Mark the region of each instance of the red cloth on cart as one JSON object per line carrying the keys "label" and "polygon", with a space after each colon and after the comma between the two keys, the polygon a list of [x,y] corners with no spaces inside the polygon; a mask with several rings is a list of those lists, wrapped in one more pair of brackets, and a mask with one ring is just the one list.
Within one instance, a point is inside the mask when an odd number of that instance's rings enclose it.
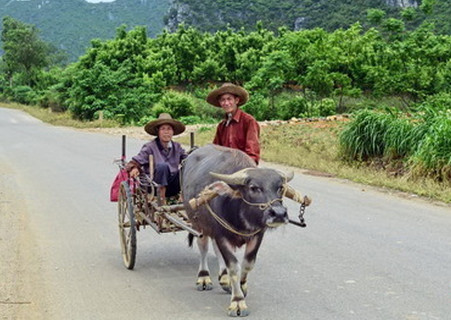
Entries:
{"label": "red cloth on cart", "polygon": [[116,176],[111,186],[110,193],[110,201],[112,202],[116,202],[118,201],[119,191],[120,186],[122,182],[128,180],[129,176],[126,170],[122,168]]}

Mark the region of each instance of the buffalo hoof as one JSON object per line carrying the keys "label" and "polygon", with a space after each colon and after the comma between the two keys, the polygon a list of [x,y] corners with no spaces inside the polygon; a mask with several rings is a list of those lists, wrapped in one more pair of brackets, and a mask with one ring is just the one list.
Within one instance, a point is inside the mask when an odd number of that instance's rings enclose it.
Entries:
{"label": "buffalo hoof", "polygon": [[223,273],[219,278],[219,283],[223,290],[228,293],[230,294],[232,290],[231,289],[230,279],[227,273]]}
{"label": "buffalo hoof", "polygon": [[228,316],[233,317],[245,317],[249,315],[250,313],[244,300],[239,300],[241,301],[232,301],[229,307],[228,308]]}
{"label": "buffalo hoof", "polygon": [[204,277],[199,277],[196,283],[196,289],[199,291],[203,291],[212,290],[213,288],[213,286],[211,278],[208,276],[202,276]]}

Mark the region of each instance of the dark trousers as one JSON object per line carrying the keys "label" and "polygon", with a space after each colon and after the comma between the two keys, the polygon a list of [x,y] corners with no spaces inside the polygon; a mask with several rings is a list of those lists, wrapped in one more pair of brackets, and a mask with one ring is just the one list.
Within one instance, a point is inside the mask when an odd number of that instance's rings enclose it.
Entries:
{"label": "dark trousers", "polygon": [[171,174],[169,167],[166,163],[161,163],[156,165],[154,172],[154,180],[158,185],[166,187],[166,197],[170,197],[176,195],[180,192],[180,185],[179,172],[175,173],[176,174]]}

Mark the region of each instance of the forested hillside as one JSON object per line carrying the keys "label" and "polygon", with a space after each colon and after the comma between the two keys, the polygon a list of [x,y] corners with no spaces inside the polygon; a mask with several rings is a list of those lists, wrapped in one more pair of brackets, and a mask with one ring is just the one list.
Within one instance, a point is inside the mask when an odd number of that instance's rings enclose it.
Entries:
{"label": "forested hillside", "polygon": [[51,43],[56,47],[67,52],[71,60],[75,60],[86,51],[90,44],[90,40],[95,38],[104,39],[109,39],[114,37],[117,27],[123,24],[127,25],[130,29],[136,26],[145,26],[149,36],[154,36],[163,30],[163,18],[169,7],[169,0],[118,0],[108,3],[89,3],[83,0],[49,0],[45,1],[31,0],[0,0],[0,17],[10,16],[18,20],[34,25],[40,30],[43,39]]}
{"label": "forested hillside", "polygon": [[[333,31],[339,28],[347,28],[357,21],[367,27],[373,26],[367,21],[367,9],[380,9],[386,13],[386,18],[402,18],[408,20],[407,27],[411,29],[418,26],[424,21],[435,22],[438,33],[451,34],[451,2],[447,0],[321,0],[314,1],[310,0],[262,0],[258,1],[236,0],[232,1],[216,0],[173,0],[165,23],[174,31],[178,25],[182,23],[195,26],[204,31],[214,31],[224,29],[228,26],[234,29],[254,29],[256,21],[262,21],[265,28],[275,31],[281,26],[285,26],[292,30],[309,29],[320,27],[327,31]],[[425,10],[414,10],[423,6]]]}

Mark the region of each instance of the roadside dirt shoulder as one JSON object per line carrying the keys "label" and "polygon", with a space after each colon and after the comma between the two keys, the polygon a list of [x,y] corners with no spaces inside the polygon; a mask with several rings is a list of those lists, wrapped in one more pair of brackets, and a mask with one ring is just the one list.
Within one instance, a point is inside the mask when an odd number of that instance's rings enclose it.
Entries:
{"label": "roadside dirt shoulder", "polygon": [[30,229],[27,218],[28,214],[25,202],[15,178],[15,174],[4,162],[0,161],[0,283],[0,319],[43,319],[43,294],[45,290],[42,285],[42,280],[39,274],[40,268],[39,258],[34,246],[33,234]]}

